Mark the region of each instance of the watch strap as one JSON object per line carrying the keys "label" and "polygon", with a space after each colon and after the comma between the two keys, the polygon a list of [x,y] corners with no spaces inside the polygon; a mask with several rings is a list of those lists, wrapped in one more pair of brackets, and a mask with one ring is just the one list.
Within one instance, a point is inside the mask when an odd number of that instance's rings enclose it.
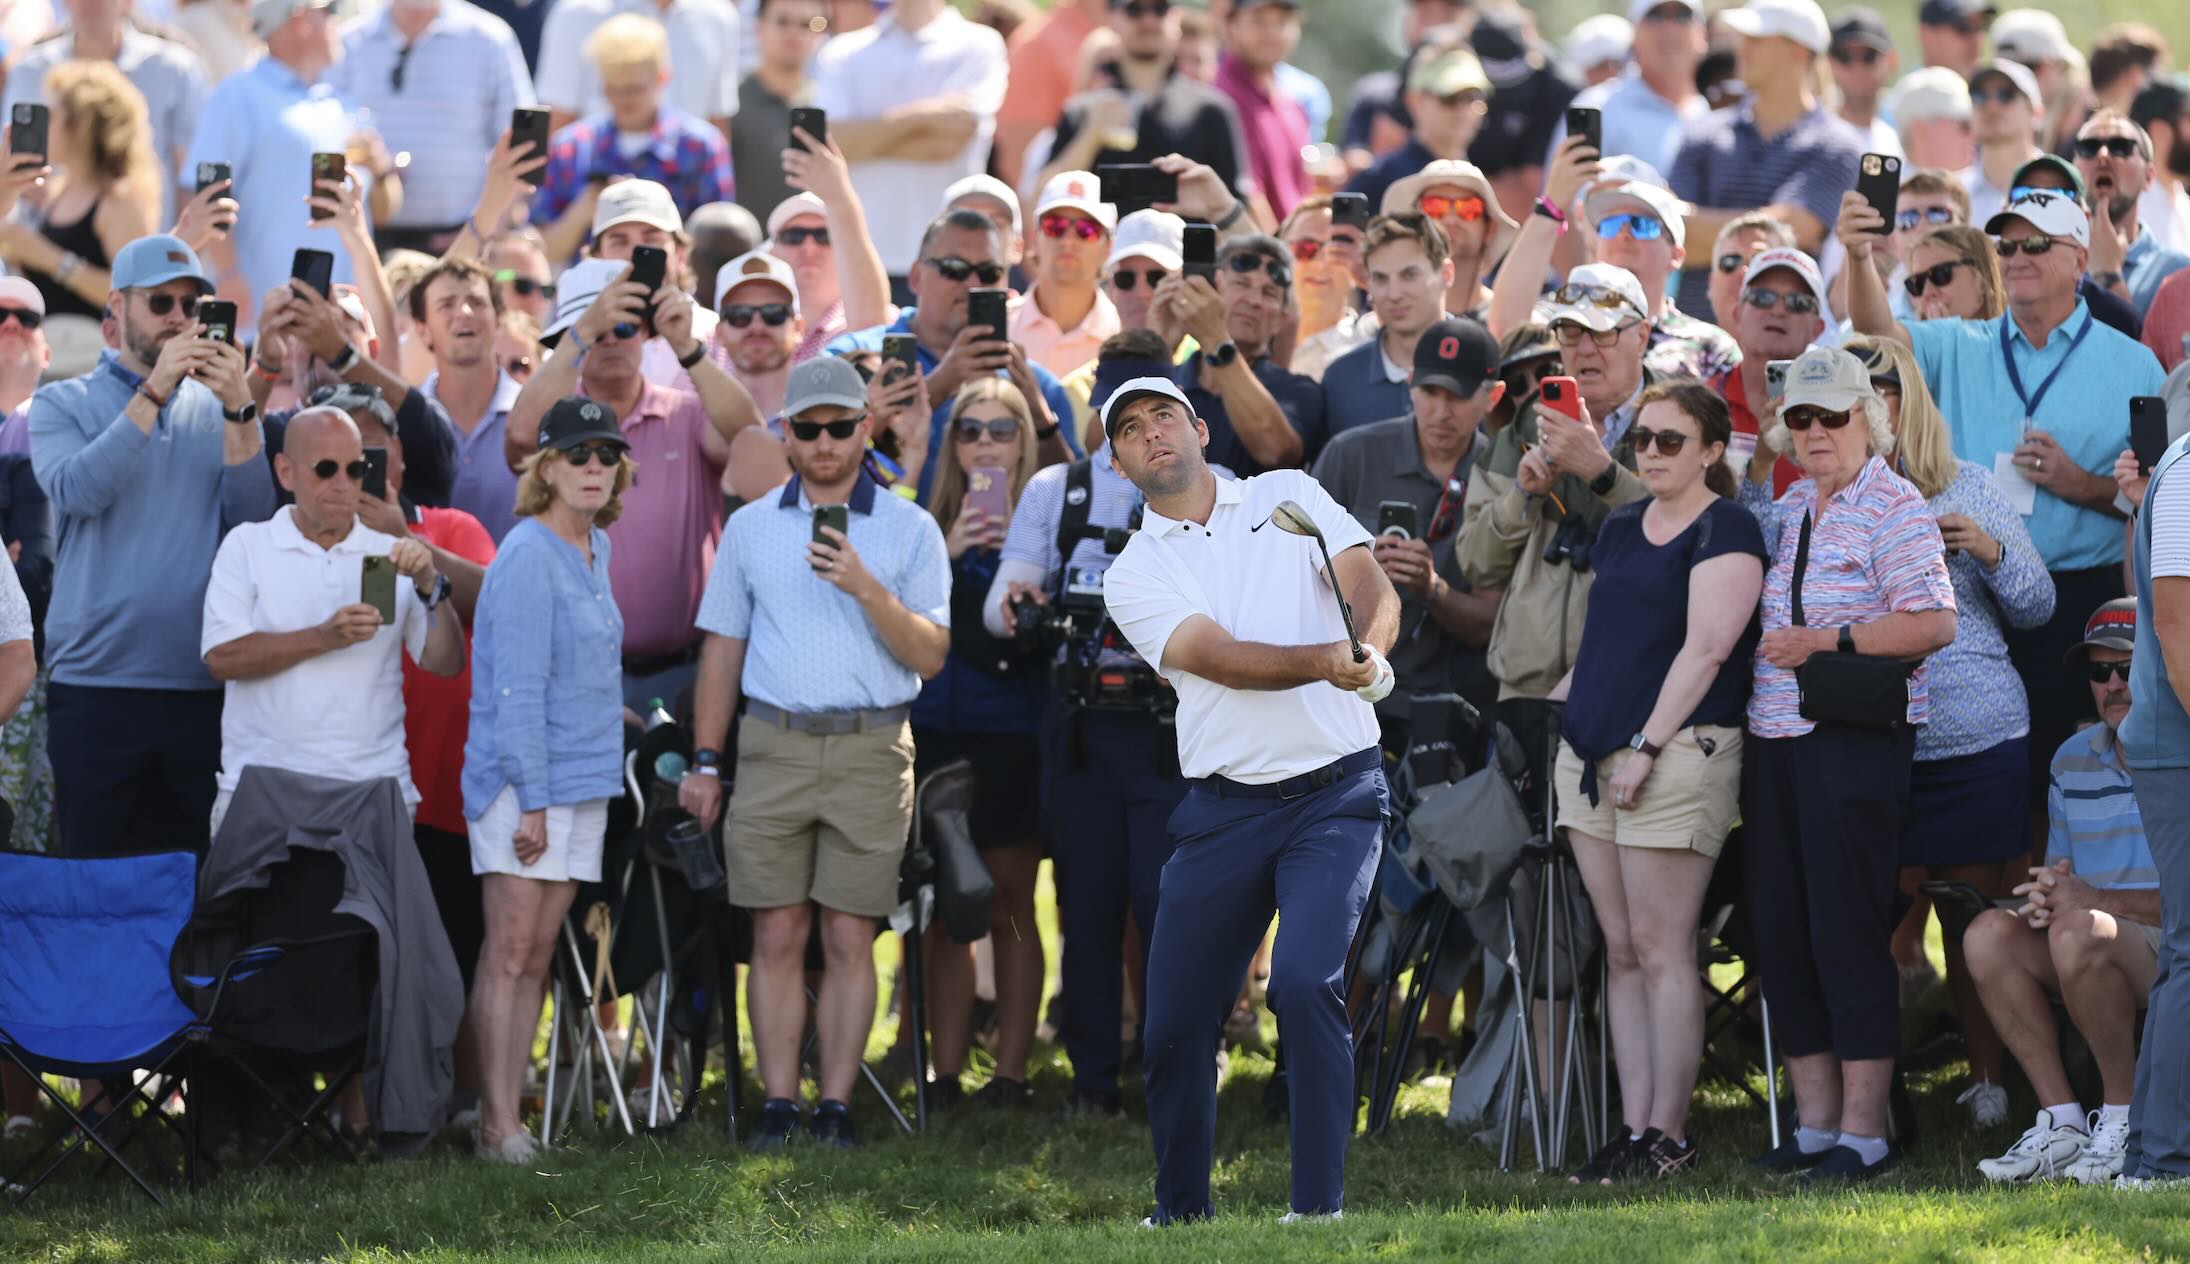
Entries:
{"label": "watch strap", "polygon": [[1847,653],[1855,653],[1856,649],[1852,631],[1852,625],[1844,625],[1839,628],[1836,642],[1838,652]]}
{"label": "watch strap", "polygon": [[1607,495],[1616,487],[1620,466],[1615,460],[1598,476],[1589,483],[1588,488],[1592,493],[1600,497]]}
{"label": "watch strap", "polygon": [[677,356],[677,362],[680,367],[689,370],[706,357],[706,342],[696,340],[692,349],[688,354]]}
{"label": "watch strap", "polygon": [[1243,201],[1235,199],[1231,209],[1223,216],[1214,222],[1213,226],[1221,232],[1229,229],[1240,220],[1247,210]]}

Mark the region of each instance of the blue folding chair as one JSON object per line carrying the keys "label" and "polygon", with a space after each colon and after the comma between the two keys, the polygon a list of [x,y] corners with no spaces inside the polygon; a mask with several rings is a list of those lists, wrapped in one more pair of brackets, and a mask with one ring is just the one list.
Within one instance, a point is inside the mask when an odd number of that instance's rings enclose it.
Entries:
{"label": "blue folding chair", "polygon": [[[195,901],[197,858],[186,851],[84,859],[0,851],[0,1054],[29,1074],[64,1117],[37,1153],[11,1176],[6,1187],[22,1203],[75,1154],[94,1146],[157,1204],[161,1195],[122,1153],[151,1120],[180,1133],[158,1105],[170,1092],[185,1091],[181,1068],[201,1031],[197,1017],[177,994],[170,979],[169,955]],[[45,1080],[46,1074],[107,1084],[107,1096],[92,1113],[75,1109]],[[196,1138],[183,1137],[183,1178],[195,1181]]]}

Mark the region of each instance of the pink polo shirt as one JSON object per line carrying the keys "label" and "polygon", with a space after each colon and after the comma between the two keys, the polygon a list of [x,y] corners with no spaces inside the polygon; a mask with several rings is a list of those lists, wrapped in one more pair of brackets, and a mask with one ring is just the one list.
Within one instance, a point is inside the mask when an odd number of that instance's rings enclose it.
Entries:
{"label": "pink polo shirt", "polygon": [[1278,89],[1266,93],[1243,62],[1228,53],[1221,58],[1214,84],[1235,103],[1255,183],[1281,220],[1311,191],[1302,153],[1309,140],[1307,115],[1301,106]]}
{"label": "pink polo shirt", "polygon": [[1037,285],[1008,302],[1009,339],[1021,345],[1030,361],[1039,364],[1061,378],[1094,361],[1104,340],[1122,330],[1122,320],[1112,302],[1098,287],[1093,305],[1077,326],[1067,331],[1040,310],[1036,300]]}
{"label": "pink polo shirt", "polygon": [[612,590],[625,623],[623,653],[645,657],[681,651],[699,638],[694,623],[723,526],[722,467],[708,458],[701,441],[710,424],[696,395],[647,383],[634,410],[619,423],[637,467],[633,483],[622,498],[622,514],[610,528]]}

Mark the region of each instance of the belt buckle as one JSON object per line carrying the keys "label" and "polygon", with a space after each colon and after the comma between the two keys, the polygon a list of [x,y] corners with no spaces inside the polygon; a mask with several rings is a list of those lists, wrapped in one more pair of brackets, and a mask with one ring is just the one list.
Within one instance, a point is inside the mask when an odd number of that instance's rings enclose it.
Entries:
{"label": "belt buckle", "polygon": [[1312,785],[1296,792],[1288,792],[1284,783],[1280,783],[1278,791],[1278,797],[1281,801],[1288,801],[1303,797],[1312,792],[1314,788]]}

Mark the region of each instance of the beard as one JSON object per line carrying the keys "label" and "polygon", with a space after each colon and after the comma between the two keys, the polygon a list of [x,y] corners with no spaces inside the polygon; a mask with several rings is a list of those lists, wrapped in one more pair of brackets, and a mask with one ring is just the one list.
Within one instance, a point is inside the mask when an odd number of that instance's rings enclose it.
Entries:
{"label": "beard", "polygon": [[2135,195],[2117,192],[2108,199],[2107,206],[2108,215],[2111,222],[2119,224],[2132,212],[2138,202]]}
{"label": "beard", "polygon": [[164,346],[180,333],[180,329],[162,334],[148,332],[139,328],[125,312],[121,320],[121,333],[124,349],[141,363],[149,367],[156,363]]}

